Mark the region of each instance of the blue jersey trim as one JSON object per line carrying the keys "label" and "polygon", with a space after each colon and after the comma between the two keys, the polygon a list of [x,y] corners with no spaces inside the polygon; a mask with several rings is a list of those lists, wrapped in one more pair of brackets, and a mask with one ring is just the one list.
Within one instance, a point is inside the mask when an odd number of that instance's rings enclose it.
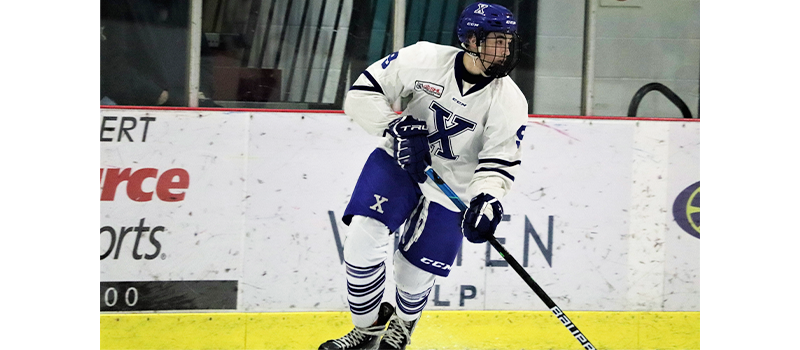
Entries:
{"label": "blue jersey trim", "polygon": [[487,171],[496,172],[503,175],[508,178],[513,182],[515,178],[507,172],[503,170],[494,168],[480,168],[475,171],[476,172],[474,173]]}
{"label": "blue jersey trim", "polygon": [[354,85],[348,90],[357,90],[377,92],[385,95],[380,85],[377,81],[369,72],[365,70],[361,73],[374,85],[372,86],[358,85]]}
{"label": "blue jersey trim", "polygon": [[519,160],[512,162],[501,159],[491,158],[488,158],[484,159],[479,159],[479,164],[488,163],[495,163],[507,166],[509,167],[519,165],[521,164],[521,160]]}

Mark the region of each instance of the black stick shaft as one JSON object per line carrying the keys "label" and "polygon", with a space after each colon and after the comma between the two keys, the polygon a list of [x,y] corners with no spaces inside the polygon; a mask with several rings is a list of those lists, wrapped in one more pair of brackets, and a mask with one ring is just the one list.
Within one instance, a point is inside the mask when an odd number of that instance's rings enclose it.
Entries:
{"label": "black stick shaft", "polygon": [[[512,267],[517,273],[545,304],[562,323],[567,329],[581,344],[585,350],[594,350],[596,349],[590,342],[554,302],[523,268],[516,260],[497,240],[494,236],[489,236],[488,241],[498,252]],[[434,181],[437,185],[451,200],[460,210],[466,210],[467,206],[429,165],[425,171],[429,178]]]}
{"label": "black stick shaft", "polygon": [[512,267],[517,273],[539,297],[549,309],[557,306],[554,302],[523,268],[516,260],[497,240],[494,236],[488,238],[490,243],[498,252]]}

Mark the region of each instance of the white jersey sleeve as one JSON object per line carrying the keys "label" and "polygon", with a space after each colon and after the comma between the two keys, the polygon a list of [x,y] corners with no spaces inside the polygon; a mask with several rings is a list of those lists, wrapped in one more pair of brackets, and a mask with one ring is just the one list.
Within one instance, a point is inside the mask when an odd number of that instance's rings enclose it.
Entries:
{"label": "white jersey sleeve", "polygon": [[519,89],[513,83],[500,86],[489,109],[487,121],[482,135],[483,146],[478,155],[478,165],[468,187],[467,196],[471,198],[481,193],[487,193],[499,199],[504,197],[510,189],[520,167],[522,151],[520,147],[527,121],[527,101]]}
{"label": "white jersey sleeve", "polygon": [[398,99],[410,95],[413,91],[413,85],[402,78],[403,74],[410,70],[424,66],[426,62],[430,62],[432,58],[428,57],[435,52],[424,48],[429,43],[422,43],[406,47],[370,65],[355,81],[346,95],[343,111],[370,134],[380,137],[391,121],[399,117],[391,107]]}

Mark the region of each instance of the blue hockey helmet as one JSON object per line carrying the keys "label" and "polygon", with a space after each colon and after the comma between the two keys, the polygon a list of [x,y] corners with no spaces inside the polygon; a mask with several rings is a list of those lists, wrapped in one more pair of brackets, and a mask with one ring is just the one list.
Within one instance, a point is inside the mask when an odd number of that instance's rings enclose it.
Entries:
{"label": "blue hockey helmet", "polygon": [[474,33],[479,40],[483,39],[488,32],[502,32],[508,34],[517,34],[517,22],[512,12],[506,8],[500,5],[477,2],[466,7],[462,12],[457,25],[457,35],[461,43],[466,43],[470,33]]}
{"label": "blue hockey helmet", "polygon": [[[466,49],[471,54],[480,56],[480,48],[489,33],[496,32],[512,35],[509,48],[510,55],[505,57],[501,64],[492,64],[482,59],[485,67],[485,74],[489,76],[499,77],[503,77],[509,74],[519,61],[519,38],[517,34],[517,22],[512,12],[503,6],[496,4],[477,2],[466,7],[462,12],[459,18],[456,29],[457,35],[462,47]],[[467,49],[470,35],[475,35],[478,48],[478,52],[474,52]]]}

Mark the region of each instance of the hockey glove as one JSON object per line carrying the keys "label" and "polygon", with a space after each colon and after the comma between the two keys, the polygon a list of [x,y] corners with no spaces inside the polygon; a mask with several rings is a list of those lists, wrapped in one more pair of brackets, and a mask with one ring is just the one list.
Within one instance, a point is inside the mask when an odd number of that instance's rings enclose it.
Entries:
{"label": "hockey glove", "polygon": [[417,120],[411,116],[403,116],[391,122],[388,126],[387,132],[394,137],[394,157],[400,167],[407,171],[413,179],[419,183],[424,183],[427,177],[424,171],[427,165],[431,164],[431,160],[427,135],[428,135],[427,124],[423,121]]}
{"label": "hockey glove", "polygon": [[465,211],[462,226],[463,233],[467,240],[473,243],[482,243],[487,241],[487,238],[493,235],[503,215],[503,208],[499,201],[490,194],[482,193],[471,200],[469,208]]}

